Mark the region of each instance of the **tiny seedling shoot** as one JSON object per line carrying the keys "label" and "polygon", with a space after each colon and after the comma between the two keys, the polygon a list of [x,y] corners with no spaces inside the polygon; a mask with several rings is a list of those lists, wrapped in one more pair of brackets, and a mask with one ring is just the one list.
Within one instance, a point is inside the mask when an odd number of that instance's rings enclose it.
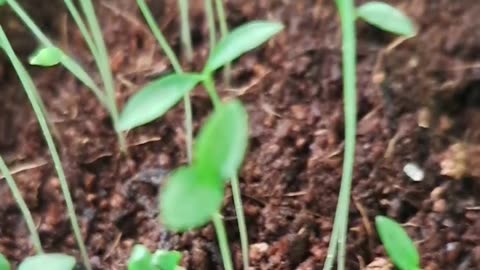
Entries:
{"label": "tiny seedling shoot", "polygon": [[[60,185],[67,207],[67,212],[71,222],[71,224],[85,267],[90,270],[91,268],[86,248],[82,237],[80,227],[75,212],[73,201],[71,196],[59,153],[55,145],[54,140],[49,127],[44,108],[45,108],[32,79],[15,53],[2,27],[0,25],[0,46],[8,57],[13,66],[20,81],[31,104],[46,142],[53,161],[55,169],[58,175]],[[23,268],[23,270],[27,270],[32,268]]]}
{"label": "tiny seedling shoot", "polygon": [[158,250],[153,254],[143,245],[135,245],[132,250],[130,258],[129,258],[127,270],[185,270],[179,264],[182,257],[181,253],[176,251],[172,251]]}
{"label": "tiny seedling shoot", "polygon": [[348,216],[353,173],[354,157],[355,156],[357,103],[356,92],[356,33],[355,22],[358,17],[384,30],[409,37],[414,36],[416,32],[412,22],[398,10],[386,4],[378,2],[374,2],[368,3],[355,10],[354,0],[336,0],[341,20],[342,41],[343,85],[343,92],[345,119],[345,145],[342,176],[341,185],[334,223],[329,245],[327,256],[323,270],[332,270],[336,257],[337,269],[341,270],[345,270],[347,232],[348,228]]}
{"label": "tiny seedling shoot", "polygon": [[375,219],[376,229],[388,255],[394,264],[401,270],[420,270],[420,257],[415,245],[401,225],[389,218],[382,216],[377,216]]}
{"label": "tiny seedling shoot", "polygon": [[126,153],[127,147],[124,135],[118,128],[118,121],[119,115],[115,97],[115,86],[110,66],[108,55],[99,24],[94,11],[92,0],[85,0],[79,1],[82,11],[87,23],[86,24],[73,0],[64,0],[65,5],[78,27],[85,40],[87,45],[93,56],[103,82],[103,91],[87,72],[83,69],[81,65],[55,45],[40,29],[30,17],[17,2],[16,0],[6,0],[2,2],[7,4],[31,31],[38,40],[40,44],[40,48],[33,55],[30,60],[30,64],[39,66],[48,67],[61,64],[94,93],[98,100],[108,111],[112,119],[114,128],[117,134],[121,150]]}
{"label": "tiny seedling shoot", "polygon": [[[216,111],[220,108],[221,102],[214,84],[213,77],[215,71],[239,57],[243,54],[259,46],[278,33],[283,29],[283,25],[276,23],[260,21],[255,21],[243,25],[232,31],[226,36],[213,48],[202,73],[181,73],[171,74],[160,78],[150,83],[143,88],[128,101],[120,117],[120,130],[125,131],[146,124],[162,116],[171,108],[183,97],[193,90],[197,84],[202,83],[210,97]],[[239,185],[236,171],[233,171],[229,174],[220,175],[226,180],[231,179],[234,204],[236,209],[241,241],[244,268],[248,268],[248,246],[247,231],[243,211]],[[191,168],[180,170],[179,175],[183,178],[191,178],[198,174],[197,169]],[[223,193],[218,194],[223,198]],[[213,149],[220,147],[216,145]],[[218,221],[219,214],[215,220]]]}

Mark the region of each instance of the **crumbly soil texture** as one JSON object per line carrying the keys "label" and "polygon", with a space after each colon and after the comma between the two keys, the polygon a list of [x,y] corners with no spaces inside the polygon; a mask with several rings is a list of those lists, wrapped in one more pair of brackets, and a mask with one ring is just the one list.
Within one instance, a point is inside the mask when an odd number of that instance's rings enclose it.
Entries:
{"label": "crumbly soil texture", "polygon": [[[406,12],[418,25],[418,37],[401,41],[362,22],[358,22],[358,132],[348,240],[348,269],[392,269],[375,231],[375,215],[386,215],[403,224],[419,248],[423,269],[480,269],[480,25],[478,0],[419,0],[389,2]],[[229,0],[226,5],[230,29],[255,18],[284,22],[286,29],[263,47],[248,54],[233,64],[231,85],[226,88],[219,73],[217,85],[224,100],[237,98],[243,101],[249,113],[250,129],[249,150],[240,175],[250,246],[251,268],[264,270],[321,269],[326,256],[340,186],[344,132],[339,18],[333,0],[283,1],[251,1]],[[157,193],[171,170],[186,163],[182,103],[158,121],[127,133],[129,156],[120,155],[110,118],[91,92],[59,66],[48,69],[30,68],[55,130],[55,140],[60,151],[90,257],[95,269],[124,269],[133,244],[142,243],[151,248],[175,249],[183,252],[182,266],[197,270],[223,269],[213,226],[182,234],[167,232],[158,221]],[[32,110],[11,66],[2,55],[0,70],[0,152],[8,162],[32,212],[46,250],[50,252],[65,252],[79,257],[56,174]],[[172,70],[141,16],[133,0],[96,1],[116,81],[117,101],[120,106],[146,83]],[[94,63],[79,32],[63,8],[63,1],[52,1],[40,8],[35,1],[20,1],[37,22],[59,45],[77,58],[95,78],[99,79]],[[5,183],[0,181],[0,251],[15,263],[34,253],[25,224]],[[186,70],[200,70],[208,53],[208,32],[201,1],[191,1],[191,31],[195,53],[193,61],[182,60]],[[181,55],[177,3],[170,1],[149,1],[159,24],[177,53]],[[7,30],[18,53],[25,59],[35,46],[35,40],[6,8],[2,6],[2,24]],[[223,210],[236,269],[240,269],[241,258],[236,220],[231,195],[227,192]],[[205,91],[199,87],[192,95],[195,131],[213,109]],[[410,162],[425,174],[421,181],[414,181],[402,171]]]}

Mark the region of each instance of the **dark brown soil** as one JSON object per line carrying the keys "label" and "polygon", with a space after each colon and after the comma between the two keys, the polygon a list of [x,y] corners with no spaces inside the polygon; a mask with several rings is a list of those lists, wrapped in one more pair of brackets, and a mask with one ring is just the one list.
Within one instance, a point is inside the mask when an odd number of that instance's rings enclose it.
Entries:
{"label": "dark brown soil", "polygon": [[[480,30],[478,0],[421,0],[390,1],[408,13],[419,26],[419,36],[392,47],[395,37],[358,22],[358,67],[359,127],[352,206],[350,213],[348,269],[360,269],[385,255],[376,235],[373,220],[377,214],[387,215],[405,224],[421,251],[423,269],[480,269],[480,131]],[[240,176],[248,224],[253,269],[321,269],[326,253],[340,184],[343,141],[343,120],[339,20],[332,0],[302,1],[248,1],[230,0],[227,5],[230,28],[252,19],[274,19],[286,24],[286,30],[261,49],[247,55],[234,65],[233,88],[228,90],[219,84],[224,99],[238,97],[245,103],[250,115],[250,150]],[[126,159],[119,154],[109,118],[92,94],[61,68],[31,70],[59,135],[57,139],[94,269],[124,269],[132,244],[142,243],[151,248],[176,249],[184,253],[183,265],[190,270],[223,269],[212,227],[181,235],[173,235],[163,230],[156,218],[156,196],[162,176],[185,162],[183,112],[180,104],[159,121],[128,133],[130,156]],[[10,66],[5,62],[1,67],[2,86],[0,90],[0,152],[17,172],[15,176],[32,211],[47,250],[79,255],[71,233],[57,179],[39,129],[26,98]],[[111,64],[117,80],[117,96],[120,104],[149,80],[170,71],[168,64],[141,18],[133,0],[99,1],[98,9],[111,56]],[[0,251],[13,261],[18,261],[33,252],[24,223],[6,185],[0,184]],[[63,11],[54,16],[44,16],[41,23],[59,42],[95,73],[94,66],[79,33]],[[198,71],[208,52],[208,33],[203,16],[202,5],[199,0],[192,9],[192,32],[196,52],[194,64],[184,66]],[[176,50],[180,52],[176,3],[171,0],[153,5],[160,24]],[[240,262],[239,243],[231,197],[227,195],[224,211],[236,265]],[[211,109],[211,104],[201,88],[196,90],[193,101],[196,129]],[[411,181],[402,171],[403,165],[413,161],[426,173],[422,182]],[[17,33],[16,46],[34,43],[29,35]]]}

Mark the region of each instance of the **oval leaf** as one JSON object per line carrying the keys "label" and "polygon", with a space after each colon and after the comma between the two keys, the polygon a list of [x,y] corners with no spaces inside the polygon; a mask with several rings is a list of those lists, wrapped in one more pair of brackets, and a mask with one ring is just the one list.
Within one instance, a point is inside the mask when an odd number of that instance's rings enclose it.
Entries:
{"label": "oval leaf", "polygon": [[238,169],[243,161],[247,146],[248,140],[248,119],[247,112],[239,101],[234,101],[220,106],[207,121],[201,130],[195,145],[195,161],[199,169],[209,174],[213,174],[218,175],[221,179],[228,180],[237,173]]}
{"label": "oval leaf", "polygon": [[224,187],[220,180],[210,175],[203,175],[194,167],[185,167],[177,170],[165,185],[160,195],[160,214],[161,220],[165,226],[171,230],[178,231],[185,231],[202,226],[209,222],[213,214],[219,211],[223,200],[224,192]]}
{"label": "oval leaf", "polygon": [[370,2],[365,4],[364,4],[357,9],[357,15],[364,20],[369,23],[383,30],[399,35],[407,37],[412,37],[416,35],[416,30],[413,22],[404,14],[399,10],[385,3],[381,2]]}
{"label": "oval leaf", "polygon": [[278,33],[285,27],[282,24],[273,22],[261,21],[253,21],[240,26],[229,33],[216,45],[208,59],[205,68],[206,72],[212,72],[242,55],[243,54],[259,46]]}
{"label": "oval leaf", "polygon": [[128,270],[147,270],[151,269],[151,263],[152,255],[148,249],[145,246],[141,245],[135,245],[132,250],[130,257],[128,261]]}
{"label": "oval leaf", "polygon": [[10,265],[8,261],[3,254],[0,253],[0,270],[9,270],[11,269]]}
{"label": "oval leaf", "polygon": [[420,258],[417,250],[413,242],[400,224],[389,218],[382,216],[377,216],[375,220],[376,226],[378,233],[388,255],[394,264],[401,270],[415,270],[420,269]]}
{"label": "oval leaf", "polygon": [[176,270],[181,260],[182,256],[180,252],[174,251],[157,250],[154,254],[152,260],[152,264],[154,265],[155,269],[164,270]]}
{"label": "oval leaf", "polygon": [[154,81],[150,83],[129,99],[123,111],[120,116],[118,128],[122,131],[128,130],[148,123],[160,117],[164,114],[180,100],[184,95],[193,90],[201,78],[199,75],[193,74],[171,74]]}
{"label": "oval leaf", "polygon": [[47,67],[54,66],[60,63],[62,59],[63,54],[61,50],[55,47],[47,47],[39,49],[30,57],[29,63],[32,65]]}
{"label": "oval leaf", "polygon": [[54,254],[41,254],[34,256],[26,258],[19,266],[18,270],[34,270],[45,269],[47,265],[49,270],[72,270],[76,264],[75,258],[64,254],[58,254],[52,253]]}

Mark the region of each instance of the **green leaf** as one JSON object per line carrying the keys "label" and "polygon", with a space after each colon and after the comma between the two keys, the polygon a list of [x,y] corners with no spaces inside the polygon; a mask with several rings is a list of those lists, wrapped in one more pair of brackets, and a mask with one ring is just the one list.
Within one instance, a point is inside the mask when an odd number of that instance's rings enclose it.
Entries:
{"label": "green leaf", "polygon": [[36,51],[30,58],[29,63],[32,65],[47,67],[54,66],[60,63],[62,59],[63,54],[61,50],[56,47],[44,47],[46,48],[41,48]]}
{"label": "green leaf", "polygon": [[239,101],[233,101],[219,107],[207,121],[201,130],[197,138],[197,142],[195,145],[195,160],[199,169],[209,174],[217,175],[222,179],[227,180],[235,174],[243,161],[248,143],[248,119],[247,112]]}
{"label": "green leaf", "polygon": [[128,261],[128,270],[154,270],[156,269],[151,266],[152,255],[148,249],[143,245],[135,245],[132,250],[130,257]]}
{"label": "green leaf", "polygon": [[385,3],[381,2],[369,2],[357,8],[357,16],[369,23],[385,31],[391,32],[395,34],[407,37],[412,37],[416,35],[416,31],[414,23],[404,14],[399,10]]}
{"label": "green leaf", "polygon": [[176,270],[180,262],[182,257],[181,253],[177,251],[173,251],[157,250],[154,254],[152,259],[152,263],[155,267],[156,269],[161,270]]}
{"label": "green leaf", "polygon": [[48,268],[48,270],[72,270],[76,264],[76,261],[74,257],[63,254],[51,253],[53,254],[41,254],[26,258],[19,266],[18,270],[39,270]]}
{"label": "green leaf", "polygon": [[219,211],[223,200],[224,192],[224,187],[222,182],[214,176],[210,175],[203,175],[194,167],[185,167],[179,169],[173,173],[169,180],[162,189],[160,196],[160,214],[161,220],[167,228],[176,231],[185,231],[202,226],[209,222],[213,214]]}
{"label": "green leaf", "polygon": [[179,101],[182,97],[193,89],[201,79],[201,76],[194,74],[171,74],[154,81],[150,83],[129,99],[123,111],[120,116],[119,123],[119,129],[122,131],[128,130],[148,123],[160,117],[164,114]]}
{"label": "green leaf", "polygon": [[0,6],[2,6],[6,4],[7,0],[0,0]]}
{"label": "green leaf", "polygon": [[10,265],[8,261],[3,254],[0,253],[0,270],[9,270],[11,269]]}
{"label": "green leaf", "polygon": [[273,22],[261,21],[253,21],[240,26],[229,33],[223,38],[219,42],[212,51],[211,55],[209,57],[205,67],[205,72],[212,72],[242,55],[243,54],[259,46],[278,33],[285,27],[282,24]]}
{"label": "green leaf", "polygon": [[377,216],[375,220],[376,226],[378,233],[388,255],[394,264],[401,270],[415,270],[420,269],[420,257],[416,248],[413,242],[400,224],[389,218],[382,216]]}

